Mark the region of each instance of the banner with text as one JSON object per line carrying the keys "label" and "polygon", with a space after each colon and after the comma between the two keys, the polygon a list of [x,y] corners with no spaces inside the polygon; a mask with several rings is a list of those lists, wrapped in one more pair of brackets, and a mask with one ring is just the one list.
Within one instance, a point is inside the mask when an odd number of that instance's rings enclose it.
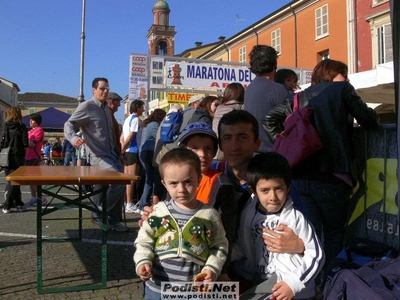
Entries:
{"label": "banner with text", "polygon": [[173,86],[189,88],[215,88],[217,89],[224,88],[232,82],[239,82],[246,88],[255,76],[248,68],[238,67],[230,67],[215,65],[209,65],[194,63],[183,63],[168,61],[166,63],[166,86]]}

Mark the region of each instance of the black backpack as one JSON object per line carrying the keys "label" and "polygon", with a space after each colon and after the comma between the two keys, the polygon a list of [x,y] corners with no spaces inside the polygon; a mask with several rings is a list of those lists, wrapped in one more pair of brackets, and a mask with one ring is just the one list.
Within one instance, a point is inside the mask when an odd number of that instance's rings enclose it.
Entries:
{"label": "black backpack", "polygon": [[395,259],[393,260],[372,261],[357,269],[348,269],[342,270],[330,281],[326,284],[323,292],[325,300],[342,300],[346,299],[357,300],[365,299],[384,300],[395,300],[400,299],[400,259]]}

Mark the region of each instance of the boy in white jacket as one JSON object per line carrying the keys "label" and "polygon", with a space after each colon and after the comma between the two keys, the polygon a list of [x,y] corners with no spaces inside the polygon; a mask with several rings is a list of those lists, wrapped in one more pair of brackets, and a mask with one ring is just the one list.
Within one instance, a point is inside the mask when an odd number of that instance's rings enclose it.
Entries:
{"label": "boy in white jacket", "polygon": [[[294,207],[291,199],[288,195],[291,182],[291,176],[290,167],[286,159],[280,154],[273,152],[269,152],[256,155],[250,160],[247,172],[248,181],[254,194],[252,198],[246,205],[241,216],[238,242],[233,249],[232,260],[238,260],[233,264],[235,272],[248,280],[254,281],[267,280],[271,275],[276,273],[278,281],[272,288],[273,296],[279,299],[291,299],[295,296],[299,299],[313,297],[315,293],[315,279],[324,264],[324,254],[313,227],[303,214]],[[288,225],[299,238],[303,240],[305,247],[303,255],[270,252],[265,246],[262,236],[264,227],[273,230],[280,224]]]}

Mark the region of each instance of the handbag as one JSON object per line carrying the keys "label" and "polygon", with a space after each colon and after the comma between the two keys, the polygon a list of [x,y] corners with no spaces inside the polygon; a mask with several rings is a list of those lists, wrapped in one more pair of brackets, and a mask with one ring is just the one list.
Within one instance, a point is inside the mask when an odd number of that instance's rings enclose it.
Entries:
{"label": "handbag", "polygon": [[0,152],[0,167],[4,168],[8,168],[10,163],[10,147],[4,147],[6,148],[2,148]]}
{"label": "handbag", "polygon": [[272,151],[276,152],[284,156],[288,161],[292,168],[309,156],[314,153],[320,150],[323,146],[316,130],[312,125],[311,120],[313,112],[313,108],[300,108],[298,98],[300,93],[296,93],[294,97],[294,106],[293,111],[285,120],[284,130],[276,136],[276,138],[272,148]]}
{"label": "handbag", "polygon": [[[11,147],[9,147],[12,145],[14,138],[14,134],[13,136],[8,145],[10,145],[7,147],[1,148],[0,153],[0,167],[4,168],[8,168],[10,165],[10,153]],[[3,136],[3,140],[4,142],[5,135],[9,133],[7,132],[5,132]]]}

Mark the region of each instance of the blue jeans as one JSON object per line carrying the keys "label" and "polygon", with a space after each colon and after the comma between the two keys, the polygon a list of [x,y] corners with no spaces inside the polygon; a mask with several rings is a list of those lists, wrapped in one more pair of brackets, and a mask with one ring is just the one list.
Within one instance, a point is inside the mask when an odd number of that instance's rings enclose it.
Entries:
{"label": "blue jeans", "polygon": [[[110,184],[107,193],[107,211],[108,221],[110,225],[114,225],[120,222],[122,218],[122,209],[126,192],[126,185],[116,184]],[[120,160],[118,158],[112,159],[108,157],[91,157],[91,165],[104,169],[123,173],[123,167]],[[94,195],[94,201],[96,205],[100,205],[101,201],[101,195]],[[96,185],[95,190],[101,189],[101,185]]]}
{"label": "blue jeans", "polygon": [[65,166],[69,166],[70,162],[71,161],[72,161],[72,165],[75,166],[77,165],[75,151],[66,151],[65,154],[64,160],[64,164]]}
{"label": "blue jeans", "polygon": [[148,150],[144,150],[139,153],[139,158],[145,173],[145,181],[143,193],[140,199],[139,205],[139,209],[142,210],[146,206],[151,206],[151,199],[153,192],[153,185],[161,184],[161,179],[157,168],[152,164],[154,152]]}
{"label": "blue jeans", "polygon": [[294,179],[293,183],[296,187],[307,213],[309,219],[313,225],[320,240],[322,242],[326,257],[325,267],[329,264],[330,260],[336,257],[344,247],[344,241],[345,229],[348,218],[348,213],[351,190],[353,189],[344,182],[339,180],[330,182],[325,182],[314,180],[298,179]]}
{"label": "blue jeans", "polygon": [[147,300],[160,300],[161,298],[161,294],[153,291],[149,289],[147,285],[145,285],[145,295],[144,299]]}

